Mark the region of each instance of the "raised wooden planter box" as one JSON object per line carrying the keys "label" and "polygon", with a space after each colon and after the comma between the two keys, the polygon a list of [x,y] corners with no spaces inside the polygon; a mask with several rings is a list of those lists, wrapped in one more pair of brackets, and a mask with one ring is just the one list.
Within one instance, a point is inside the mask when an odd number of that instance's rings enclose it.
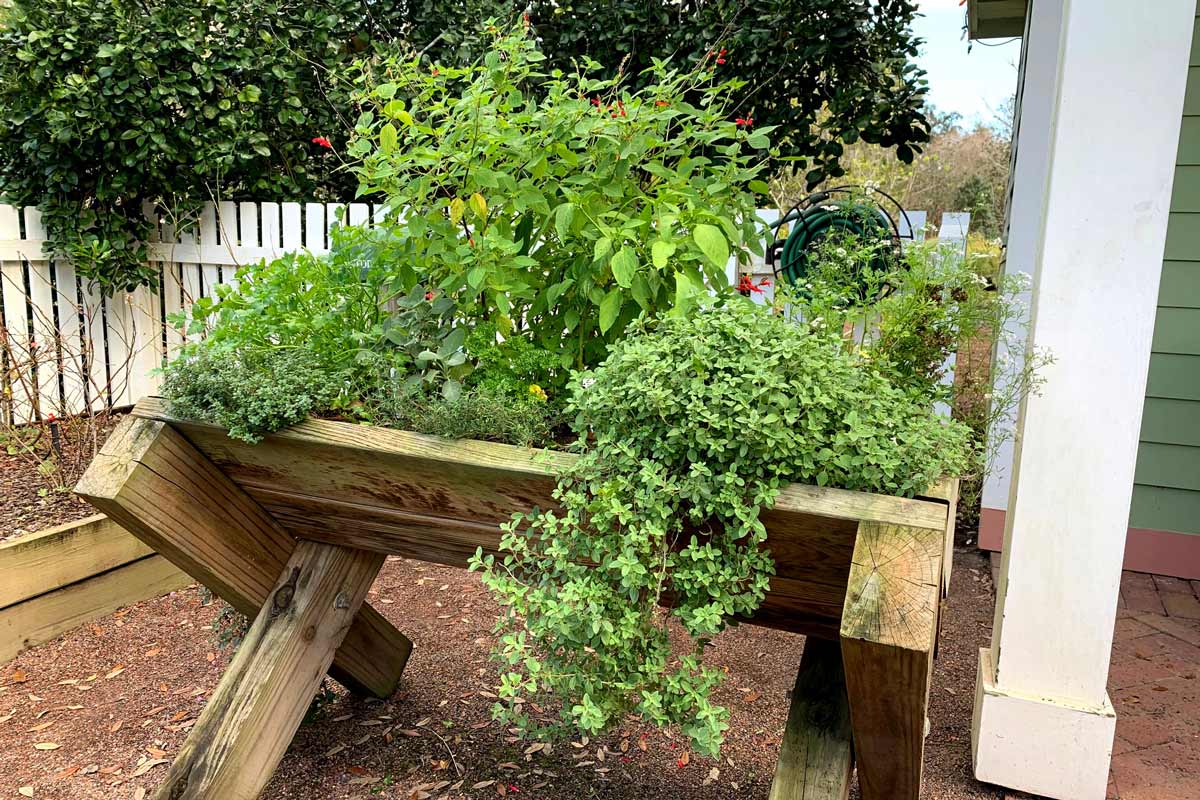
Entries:
{"label": "raised wooden planter box", "polygon": [[[502,524],[514,513],[551,505],[556,476],[573,459],[571,455],[474,441],[452,441],[383,428],[313,419],[251,445],[229,438],[221,428],[171,417],[160,400],[143,400],[113,434],[76,488],[80,494],[172,562],[256,621],[159,790],[158,798],[251,798],[257,796],[282,756],[326,670],[352,690],[387,697],[395,688],[413,645],[363,599],[386,554],[462,567],[478,547],[495,552]],[[777,571],[766,602],[749,622],[802,633],[837,644],[806,646],[771,797],[781,798],[845,797],[851,766],[851,733],[864,800],[893,800],[919,797],[925,714],[944,567],[957,484],[935,486],[928,498],[908,499],[797,485],[788,486],[764,518]]]}

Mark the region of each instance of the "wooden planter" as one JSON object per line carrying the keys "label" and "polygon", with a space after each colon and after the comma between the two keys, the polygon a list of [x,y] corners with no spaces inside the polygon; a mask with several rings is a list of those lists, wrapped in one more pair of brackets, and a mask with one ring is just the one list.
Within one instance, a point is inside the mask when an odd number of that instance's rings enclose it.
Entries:
{"label": "wooden planter", "polygon": [[[75,491],[155,550],[256,621],[156,794],[160,798],[256,798],[282,757],[326,671],[353,691],[387,698],[396,688],[413,644],[363,600],[386,554],[462,567],[478,547],[495,552],[503,523],[514,513],[552,505],[551,492],[570,455],[480,442],[447,440],[377,427],[311,420],[250,445],[229,438],[221,428],[171,417],[159,399],[143,400],[111,436]],[[777,570],[766,603],[749,622],[808,634],[771,798],[842,798],[848,789],[852,738],[864,800],[895,800],[919,797],[926,705],[957,483],[948,481],[916,500],[792,484],[764,517]]]}

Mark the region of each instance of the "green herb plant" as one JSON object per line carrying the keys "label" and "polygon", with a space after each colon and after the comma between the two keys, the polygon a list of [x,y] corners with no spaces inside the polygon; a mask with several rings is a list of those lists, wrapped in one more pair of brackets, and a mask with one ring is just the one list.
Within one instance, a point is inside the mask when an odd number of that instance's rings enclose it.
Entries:
{"label": "green herb plant", "polygon": [[[700,753],[716,754],[728,725],[728,712],[711,701],[723,673],[703,663],[704,646],[731,621],[751,614],[763,601],[774,568],[760,511],[772,505],[781,487],[793,481],[910,496],[967,465],[972,451],[966,427],[940,419],[830,335],[814,333],[739,297],[689,316],[637,324],[601,365],[572,379],[570,409],[582,445],[580,459],[554,492],[559,509],[536,509],[506,526],[499,557],[477,553],[471,564],[503,607],[496,656],[504,665],[495,716],[534,734],[579,730],[593,735],[619,724],[630,712],[656,724],[679,723]],[[545,727],[525,709],[559,699],[560,722]],[[691,647],[677,657],[670,644],[669,622],[677,622],[690,637]],[[670,612],[658,607],[670,597]]]}
{"label": "green herb plant", "polygon": [[738,84],[717,79],[710,63],[685,72],[655,61],[642,89],[630,90],[623,74],[595,78],[599,65],[586,60],[577,73],[540,72],[545,60],[527,29],[504,30],[491,26],[492,45],[479,63],[466,67],[428,63],[410,56],[363,63],[354,79],[361,87],[356,99],[363,109],[347,152],[360,183],[359,194],[383,201],[392,236],[388,259],[396,268],[394,292],[405,293],[418,283],[455,298],[467,317],[494,324],[502,336],[521,335],[538,347],[556,353],[561,368],[594,366],[635,317],[685,309],[711,290],[728,292],[726,271],[731,252],[761,251],[754,192],[768,188],[758,179],[769,145],[770,126],[754,129],[730,114],[729,97]]}

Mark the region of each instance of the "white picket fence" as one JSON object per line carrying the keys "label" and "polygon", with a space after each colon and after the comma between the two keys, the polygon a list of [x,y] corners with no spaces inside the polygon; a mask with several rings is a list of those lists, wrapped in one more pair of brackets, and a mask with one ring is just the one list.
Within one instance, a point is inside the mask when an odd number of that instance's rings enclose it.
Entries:
{"label": "white picket fence", "polygon": [[[0,342],[0,420],[10,425],[129,405],[158,390],[158,370],[187,339],[187,333],[168,322],[171,315],[188,310],[195,299],[211,295],[216,285],[231,281],[237,268],[304,248],[317,254],[327,251],[334,224],[371,225],[376,211],[368,204],[219,202],[204,204],[194,233],[180,234],[160,220],[148,246],[149,262],[159,269],[159,285],[105,298],[77,276],[70,262],[43,255],[45,233],[38,209],[0,205],[0,314],[7,340]],[[925,212],[909,212],[915,239],[924,236]],[[965,228],[966,222],[948,214],[942,221],[947,230]],[[779,217],[775,210],[761,210],[760,215],[768,224]],[[768,275],[760,260],[753,272]],[[738,279],[736,264],[731,264],[730,279]]]}

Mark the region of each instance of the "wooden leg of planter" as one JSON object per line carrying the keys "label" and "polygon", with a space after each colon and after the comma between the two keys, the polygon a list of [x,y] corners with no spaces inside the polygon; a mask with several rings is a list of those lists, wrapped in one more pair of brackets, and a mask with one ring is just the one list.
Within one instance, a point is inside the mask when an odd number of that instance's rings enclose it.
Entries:
{"label": "wooden leg of planter", "polygon": [[253,800],[263,790],[287,749],[385,557],[381,554],[306,541],[298,543],[267,603],[262,608],[155,795],[156,800]]}
{"label": "wooden leg of planter", "polygon": [[793,694],[786,728],[768,800],[844,800],[848,797],[853,760],[849,711],[839,642],[817,639],[810,636],[806,640]]}
{"label": "wooden leg of planter", "polygon": [[939,603],[944,530],[864,522],[859,525],[841,625],[841,642],[857,765],[863,800],[917,800],[920,789],[926,714]]}
{"label": "wooden leg of planter", "polygon": [[[297,543],[254,501],[176,431],[162,422],[126,417],[114,431],[75,488],[76,492],[163,556],[249,617],[257,615]],[[331,675],[353,692],[387,698],[395,691],[413,644],[376,611],[364,603],[335,658]]]}

